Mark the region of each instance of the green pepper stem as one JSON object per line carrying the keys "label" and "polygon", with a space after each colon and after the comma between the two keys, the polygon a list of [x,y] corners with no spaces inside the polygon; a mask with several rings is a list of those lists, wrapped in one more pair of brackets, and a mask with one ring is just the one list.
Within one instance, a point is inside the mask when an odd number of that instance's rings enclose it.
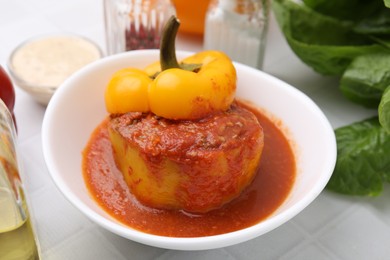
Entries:
{"label": "green pepper stem", "polygon": [[167,22],[165,26],[163,31],[162,36],[160,47],[160,58],[161,70],[163,71],[167,69],[176,68],[180,68],[180,66],[178,62],[176,57],[175,46],[175,40],[180,23],[178,19],[174,16],[171,16],[169,20]]}

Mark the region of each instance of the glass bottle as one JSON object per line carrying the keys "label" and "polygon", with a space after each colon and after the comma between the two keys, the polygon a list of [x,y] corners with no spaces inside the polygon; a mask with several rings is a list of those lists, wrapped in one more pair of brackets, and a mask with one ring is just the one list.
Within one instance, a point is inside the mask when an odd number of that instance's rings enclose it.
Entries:
{"label": "glass bottle", "polygon": [[170,0],[104,0],[104,9],[105,27],[107,54],[110,55],[126,51],[140,49],[154,49],[159,48],[161,32],[166,22],[171,16],[176,14],[174,6]]}
{"label": "glass bottle", "polygon": [[[0,259],[15,259],[40,260],[38,243],[34,234],[31,220],[29,213],[22,183],[19,173],[19,164],[17,160],[16,145],[16,132],[12,116],[5,103],[0,98]],[[0,89],[3,90],[2,86],[0,81]]]}
{"label": "glass bottle", "polygon": [[261,69],[263,64],[265,46],[270,8],[270,0],[213,0],[210,4],[206,17],[205,25],[204,46],[205,49],[213,49],[223,51],[233,60],[256,68]]}

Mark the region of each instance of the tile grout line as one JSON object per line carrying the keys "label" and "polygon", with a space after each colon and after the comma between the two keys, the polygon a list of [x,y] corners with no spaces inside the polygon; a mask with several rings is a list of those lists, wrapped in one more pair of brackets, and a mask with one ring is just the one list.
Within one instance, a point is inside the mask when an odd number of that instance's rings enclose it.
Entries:
{"label": "tile grout line", "polygon": [[320,243],[318,243],[318,241],[313,240],[309,240],[305,239],[300,243],[290,250],[284,253],[280,258],[280,260],[286,260],[290,259],[295,256],[301,251],[311,244],[315,244],[316,246],[322,250],[329,256],[333,259],[342,260],[337,256],[336,256],[333,252],[326,248]]}
{"label": "tile grout line", "polygon": [[[42,254],[43,255],[47,255],[51,253],[52,252],[54,253],[59,251],[59,249],[65,245],[70,241],[71,241],[76,237],[81,236],[86,232],[91,232],[91,229],[93,232],[95,227],[92,225],[87,225],[89,226],[85,226],[74,233],[70,236],[69,236],[65,239],[53,245],[49,248],[43,251]],[[127,259],[126,258],[121,252],[113,250],[109,250],[111,251],[115,254],[117,255],[118,253],[123,259]],[[106,243],[106,245],[111,245],[111,243]]]}
{"label": "tile grout line", "polygon": [[340,222],[340,219],[344,218],[345,215],[349,215],[352,212],[357,210],[357,204],[356,202],[352,202],[354,203],[341,212],[334,218],[326,223],[325,225],[320,228],[315,232],[314,233],[310,233],[304,228],[299,224],[292,220],[292,222],[296,228],[300,230],[305,236],[314,238],[319,237],[324,233],[326,232],[329,227],[329,226],[333,226],[335,223]]}
{"label": "tile grout line", "polygon": [[298,244],[291,250],[285,253],[281,258],[289,259],[290,254],[299,250],[312,243],[320,248],[334,259],[340,259],[340,257],[336,255],[330,250],[321,243],[318,239],[327,231],[329,227],[333,226],[347,215],[349,215],[356,211],[358,207],[356,201],[350,206],[344,210],[340,213],[338,215],[315,232],[311,233],[299,224],[292,220],[291,223],[293,226],[299,230],[299,232],[303,234],[305,238],[302,242]]}

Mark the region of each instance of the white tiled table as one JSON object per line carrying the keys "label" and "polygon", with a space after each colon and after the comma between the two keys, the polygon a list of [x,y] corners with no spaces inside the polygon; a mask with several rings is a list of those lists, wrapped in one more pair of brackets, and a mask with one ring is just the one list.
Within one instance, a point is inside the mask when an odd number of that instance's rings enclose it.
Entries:
{"label": "white tiled table", "polygon": [[[120,237],[99,227],[90,221],[67,201],[54,185],[46,168],[42,154],[41,139],[41,126],[46,108],[38,104],[27,94],[17,88],[16,116],[19,128],[19,145],[24,166],[25,184],[30,202],[30,207],[40,243],[43,259],[79,259],[83,260],[118,259],[224,259],[348,259],[390,259],[390,187],[386,186],[382,196],[375,198],[347,197],[325,191],[303,212],[281,227],[258,238],[235,246],[213,250],[188,252],[160,249],[139,244]],[[91,39],[105,49],[102,4],[100,0],[0,0],[0,64],[5,67],[7,58],[14,47],[27,38],[40,34],[62,31],[78,33]],[[375,111],[362,108],[345,100],[338,90],[337,79],[322,77],[303,64],[290,50],[280,32],[274,19],[272,18],[269,31],[264,70],[295,86],[311,97],[324,110],[334,128],[374,115]],[[177,44],[180,49],[195,51],[202,49],[201,38],[181,38]]]}

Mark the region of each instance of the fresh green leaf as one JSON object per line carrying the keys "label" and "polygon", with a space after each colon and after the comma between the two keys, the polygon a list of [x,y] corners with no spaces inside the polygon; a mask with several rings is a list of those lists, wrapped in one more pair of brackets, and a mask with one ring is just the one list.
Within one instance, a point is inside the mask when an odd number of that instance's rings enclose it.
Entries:
{"label": "fresh green leaf", "polygon": [[388,133],[390,133],[390,84],[389,84],[382,97],[381,101],[379,105],[379,121],[383,128],[387,130]]}
{"label": "fresh green leaf", "polygon": [[327,189],[346,194],[355,195],[366,195],[375,196],[380,194],[383,188],[383,181],[390,181],[390,134],[385,131],[380,125],[377,117],[363,121],[335,130],[336,135],[338,156],[334,172],[327,186]]}
{"label": "fresh green leaf", "polygon": [[384,3],[386,7],[390,8],[390,0],[384,0]]}
{"label": "fresh green leaf", "polygon": [[369,0],[371,1],[363,0],[302,0],[307,6],[320,13],[340,19],[349,20],[358,20],[368,16],[376,11],[378,8],[383,7],[383,0]]}
{"label": "fresh green leaf", "polygon": [[375,12],[369,16],[359,21],[356,25],[354,29],[357,32],[367,34],[389,34],[390,32],[390,9],[384,8],[382,7]]}
{"label": "fresh green leaf", "polygon": [[386,35],[368,35],[368,37],[369,37],[375,42],[382,45],[383,46],[387,49],[390,50],[390,33]]}
{"label": "fresh green leaf", "polygon": [[332,17],[329,17],[316,12],[302,4],[297,3],[291,0],[275,0],[273,3],[273,10],[280,26],[290,46],[297,56],[304,62],[318,72],[325,75],[341,75],[353,59],[358,56],[364,54],[384,51],[385,47],[379,44],[374,43],[374,41],[365,35],[355,33],[353,30],[354,23],[339,20]]}
{"label": "fresh green leaf", "polygon": [[[283,33],[290,47],[301,60],[321,74],[342,76],[340,83],[341,90],[350,99],[366,106],[376,107],[379,103],[379,117],[370,119],[337,129],[336,134],[338,150],[338,157],[334,173],[326,188],[346,194],[375,196],[381,193],[383,186],[383,182],[390,182],[390,130],[390,113],[390,10],[386,9],[381,0],[302,0],[273,0],[273,6],[274,14]],[[390,0],[384,0],[385,4],[390,8]]]}
{"label": "fresh green leaf", "polygon": [[368,107],[377,107],[384,91],[390,84],[390,53],[374,53],[356,57],[347,68],[340,81],[340,89],[346,97],[355,102]]}

